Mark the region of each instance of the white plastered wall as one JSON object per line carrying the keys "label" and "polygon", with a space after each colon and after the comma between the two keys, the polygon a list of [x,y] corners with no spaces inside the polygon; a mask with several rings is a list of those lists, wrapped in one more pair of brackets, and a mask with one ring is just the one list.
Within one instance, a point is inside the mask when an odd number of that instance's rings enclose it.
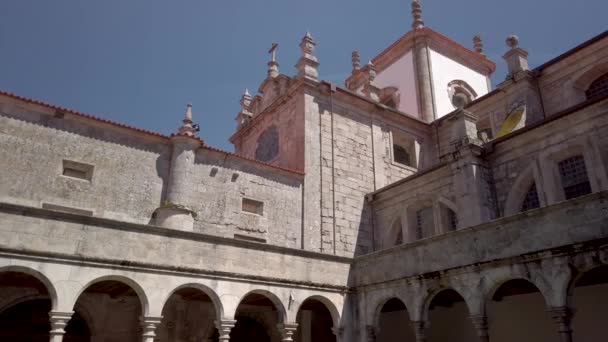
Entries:
{"label": "white plastered wall", "polygon": [[437,117],[437,119],[455,110],[452,104],[448,91],[448,83],[455,80],[461,80],[466,82],[476,91],[478,98],[489,92],[489,84],[486,76],[471,69],[431,49],[430,53],[433,88]]}
{"label": "white plastered wall", "polygon": [[378,74],[375,80],[376,85],[380,88],[391,87],[395,87],[399,89],[400,99],[397,110],[401,111],[416,117],[419,117],[419,110],[417,100],[415,73],[412,53],[409,50],[405,55],[401,57],[396,61]]}

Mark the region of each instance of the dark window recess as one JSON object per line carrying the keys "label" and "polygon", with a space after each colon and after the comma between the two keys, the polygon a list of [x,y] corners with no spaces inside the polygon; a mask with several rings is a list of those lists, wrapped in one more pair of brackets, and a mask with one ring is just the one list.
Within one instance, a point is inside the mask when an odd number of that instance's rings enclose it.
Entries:
{"label": "dark window recess", "polygon": [[591,193],[591,188],[587,173],[586,167],[583,156],[577,155],[561,161],[558,165],[565,196],[567,200]]}
{"label": "dark window recess", "polygon": [[399,245],[403,244],[403,232],[400,225],[398,226],[399,230],[395,241],[395,245]]}
{"label": "dark window recess", "polygon": [[74,178],[91,181],[92,179],[94,167],[93,165],[76,162],[67,160],[63,160],[63,166],[62,175],[69,177]]}
{"label": "dark window recess", "polygon": [[608,95],[608,72],[595,80],[591,84],[585,93],[588,100],[602,97]]}
{"label": "dark window recess", "polygon": [[520,212],[524,212],[530,210],[535,209],[540,207],[540,204],[536,187],[535,183],[533,183],[528,190],[523,200],[520,210]]}
{"label": "dark window recess", "polygon": [[279,152],[279,135],[277,127],[273,125],[271,126],[262,133],[258,139],[255,154],[256,159],[265,162],[269,162],[276,158]]}
{"label": "dark window recess", "polygon": [[434,230],[433,211],[432,207],[428,207],[430,208],[426,208],[416,211],[416,234],[418,239],[426,238],[432,236]]}
{"label": "dark window recess", "polygon": [[399,145],[395,144],[393,146],[394,161],[400,164],[411,166],[411,159],[410,155],[405,148]]}
{"label": "dark window recess", "polygon": [[447,209],[447,221],[449,230],[453,231],[457,229],[458,225],[458,218],[456,214],[453,210],[449,209]]}
{"label": "dark window recess", "polygon": [[259,201],[254,200],[245,198],[243,198],[242,201],[242,211],[245,212],[259,215],[263,215],[264,207],[264,203]]}

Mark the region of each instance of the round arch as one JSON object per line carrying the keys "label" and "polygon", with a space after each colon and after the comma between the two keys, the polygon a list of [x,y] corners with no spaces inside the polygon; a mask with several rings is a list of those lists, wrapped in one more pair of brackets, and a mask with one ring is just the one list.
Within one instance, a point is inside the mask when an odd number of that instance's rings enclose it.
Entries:
{"label": "round arch", "polygon": [[392,300],[397,300],[402,303],[405,308],[409,312],[408,306],[406,305],[406,301],[405,301],[398,295],[391,295],[393,296],[389,296],[383,297],[379,302],[378,300],[377,305],[373,306],[371,321],[372,322],[374,327],[379,327],[380,323],[380,317],[382,310],[387,303]]}
{"label": "round arch", "polygon": [[608,73],[608,62],[594,65],[581,72],[578,76],[574,78],[575,80],[573,85],[577,89],[581,91],[587,90],[593,81],[605,74]]}
{"label": "round arch", "polygon": [[496,293],[502,286],[511,281],[525,281],[529,283],[535,287],[539,292],[543,298],[544,302],[549,304],[548,299],[549,299],[547,291],[543,286],[538,284],[530,278],[525,276],[517,275],[512,275],[503,277],[493,283],[487,290],[484,295],[484,302],[486,303],[492,299]]}
{"label": "round arch", "polygon": [[473,312],[472,309],[473,309],[469,304],[466,297],[462,295],[461,291],[451,286],[444,286],[431,291],[425,299],[421,308],[422,312],[420,317],[423,317],[423,320],[429,322],[429,315],[430,307],[434,299],[440,294],[446,291],[452,291],[454,292],[463,299],[466,307],[469,312]]}
{"label": "round arch", "polygon": [[314,295],[308,297],[300,303],[298,310],[299,311],[304,303],[307,301],[314,300],[321,302],[327,309],[331,315],[334,327],[339,327],[340,319],[340,315],[337,308],[332,301],[325,297],[320,295]]}
{"label": "round arch", "polygon": [[573,307],[573,303],[572,302],[573,298],[574,290],[580,280],[584,277],[592,272],[596,271],[599,269],[608,269],[608,263],[593,263],[595,264],[579,269],[577,269],[571,278],[569,282],[566,290],[567,302],[568,306]]}
{"label": "round arch", "polygon": [[0,273],[5,272],[12,272],[23,273],[31,276],[35,278],[41,282],[45,287],[51,300],[51,310],[56,310],[57,308],[58,299],[57,292],[54,285],[48,277],[42,273],[34,269],[28,267],[20,266],[6,266],[4,267],[0,267]]}
{"label": "round arch", "polygon": [[522,203],[528,191],[533,184],[535,184],[537,191],[539,203],[541,207],[545,205],[542,189],[542,184],[538,180],[535,174],[536,172],[536,162],[533,162],[524,169],[517,178],[513,184],[505,202],[504,216],[514,215],[520,212]]}
{"label": "round arch", "polygon": [[134,280],[130,278],[120,275],[106,275],[94,279],[90,281],[84,286],[80,289],[74,298],[74,302],[73,306],[75,306],[78,300],[81,296],[90,286],[100,282],[107,281],[114,281],[122,283],[132,288],[136,293],[141,305],[142,312],[142,316],[147,316],[149,312],[149,302],[148,297],[145,292],[142,286],[141,286]]}
{"label": "round arch", "polygon": [[207,286],[203,284],[197,283],[187,283],[179,286],[172,290],[162,301],[161,311],[165,307],[171,296],[180,290],[189,288],[198,290],[202,292],[209,297],[214,307],[217,318],[220,321],[224,314],[224,309],[221,300],[217,294],[212,289]]}
{"label": "round arch", "polygon": [[282,302],[280,298],[271,292],[266,290],[256,289],[258,290],[253,290],[248,292],[240,298],[237,307],[250,295],[255,294],[263,296],[269,299],[273,304],[277,310],[278,314],[278,323],[284,323],[287,317],[287,313],[285,307]]}

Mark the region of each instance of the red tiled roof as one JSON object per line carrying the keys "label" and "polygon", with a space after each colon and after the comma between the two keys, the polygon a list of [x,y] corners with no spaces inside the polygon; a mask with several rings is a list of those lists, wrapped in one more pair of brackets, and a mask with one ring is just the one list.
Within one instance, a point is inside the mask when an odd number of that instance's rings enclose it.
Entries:
{"label": "red tiled roof", "polygon": [[[50,104],[39,100],[32,99],[17,95],[7,91],[0,90],[0,95],[9,97],[20,101],[45,107],[76,116],[129,130],[169,140],[170,136],[149,130],[139,128],[111,120],[106,119],[93,115],[80,112],[67,108]],[[201,142],[201,147],[206,149],[238,158],[283,171],[300,175],[305,175],[302,171],[293,170],[274,165],[268,163],[253,159],[230,152],[206,145],[200,137],[192,137]]]}

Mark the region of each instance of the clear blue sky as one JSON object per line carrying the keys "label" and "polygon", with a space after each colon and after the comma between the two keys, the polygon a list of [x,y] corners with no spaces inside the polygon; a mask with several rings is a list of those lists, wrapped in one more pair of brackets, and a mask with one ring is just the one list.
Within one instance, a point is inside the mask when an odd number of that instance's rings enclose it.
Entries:
{"label": "clear blue sky", "polygon": [[[342,84],[350,69],[351,50],[358,47],[365,62],[410,29],[410,0],[317,0],[303,1],[279,0],[0,0],[0,88],[26,96],[163,133],[171,133],[178,127],[186,102],[193,102],[195,120],[201,124],[201,136],[208,144],[225,149],[233,149],[226,139],[234,132],[234,118],[239,109],[238,102],[244,88],[255,90],[266,75],[267,51],[273,41],[280,44],[278,56],[281,72],[292,76],[299,52],[298,43],[308,29],[316,39],[321,78]],[[519,35],[522,47],[529,51],[531,65],[535,66],[607,29],[608,1],[604,0],[458,0],[421,0],[426,25],[469,47],[474,33],[482,34],[487,55],[499,65],[493,78],[494,84],[504,78],[505,70],[501,56],[506,50],[504,39],[510,33]]]}

